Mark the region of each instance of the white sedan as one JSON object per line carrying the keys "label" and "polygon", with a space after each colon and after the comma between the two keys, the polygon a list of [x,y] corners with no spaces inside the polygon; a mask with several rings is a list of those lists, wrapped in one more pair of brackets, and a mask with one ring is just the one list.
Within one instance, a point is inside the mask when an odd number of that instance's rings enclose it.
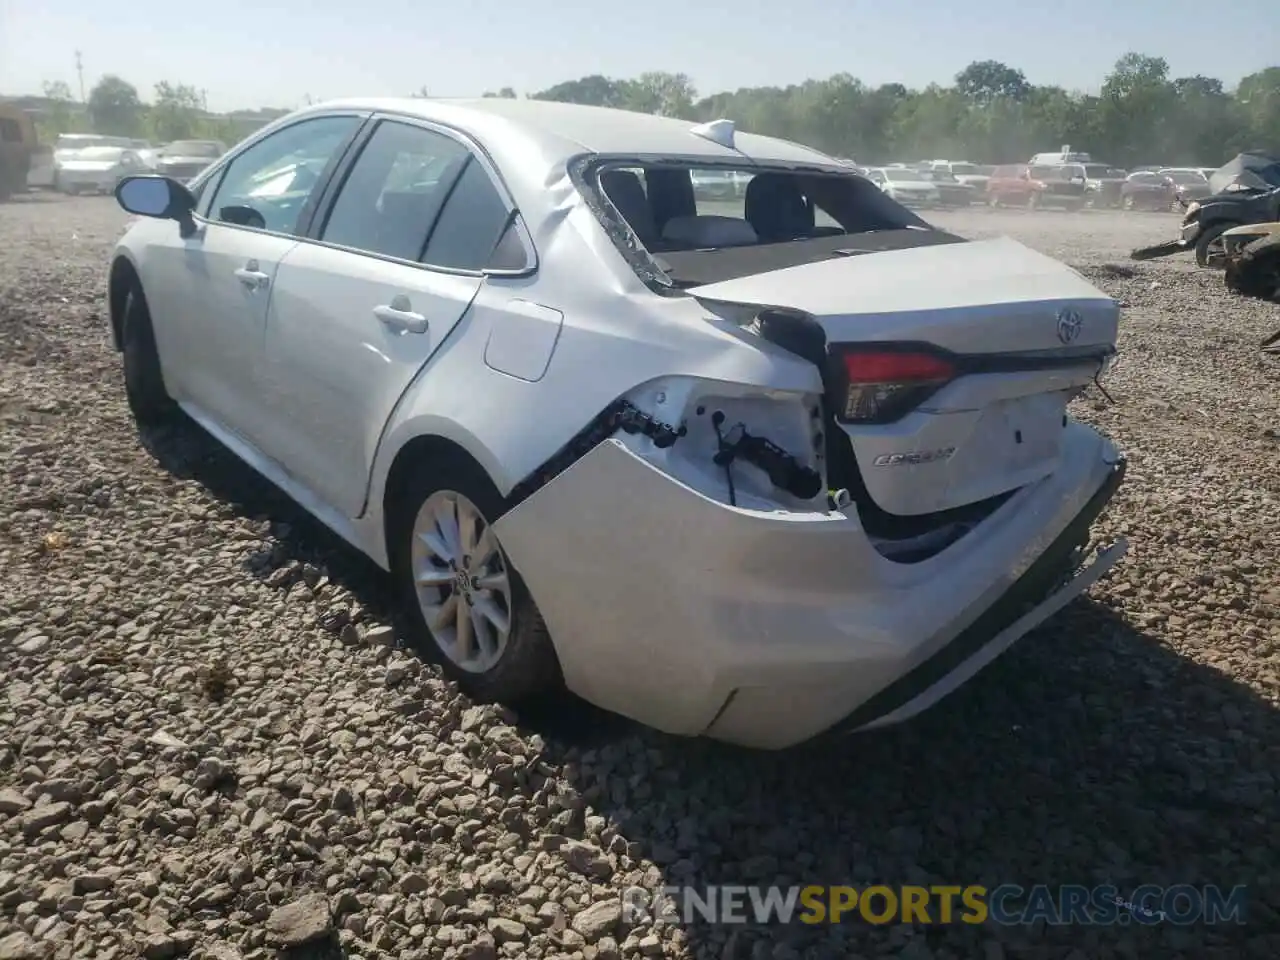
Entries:
{"label": "white sedan", "polygon": [[891,167],[869,168],[868,176],[883,192],[898,202],[908,206],[935,206],[941,203],[941,195],[939,189],[930,176],[910,167]]}
{"label": "white sedan", "polygon": [[[136,220],[116,247],[109,273],[110,315],[133,414],[144,428],[184,412],[395,578],[421,641],[474,697],[515,703],[566,686],[592,702],[669,732],[777,749],[820,735],[900,721],[930,706],[1089,586],[1124,553],[1121,541],[1079,566],[1091,523],[1120,483],[1125,462],[1111,442],[1068,416],[1067,405],[1104,369],[1114,349],[1119,307],[1071,269],[1007,239],[970,242],[934,229],[834,159],[794,143],[736,132],[728,120],[705,124],[568,104],[497,99],[344,100],[303,109],[258,132],[186,185],[156,175],[129,178],[116,195]],[[736,166],[748,181],[739,217],[699,212],[694,175]]]}
{"label": "white sedan", "polygon": [[110,193],[122,178],[145,171],[149,168],[134,150],[117,146],[94,146],[78,150],[60,161],[57,172],[57,186],[60,191],[71,194],[86,193]]}

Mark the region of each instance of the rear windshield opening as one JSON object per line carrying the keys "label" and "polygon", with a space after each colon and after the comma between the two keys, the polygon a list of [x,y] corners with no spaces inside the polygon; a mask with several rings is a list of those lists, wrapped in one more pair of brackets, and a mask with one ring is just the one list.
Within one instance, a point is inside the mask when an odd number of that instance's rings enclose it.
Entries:
{"label": "rear windshield opening", "polygon": [[[798,170],[761,165],[717,166],[672,160],[640,162],[619,160],[600,161],[584,174],[581,184],[609,233],[641,274],[667,287],[684,287],[868,250],[850,248],[867,246],[853,241],[868,234],[936,232],[938,237],[951,239],[887,196],[872,183],[850,171]],[[644,251],[633,248],[637,238]],[[655,264],[660,276],[651,276]]]}

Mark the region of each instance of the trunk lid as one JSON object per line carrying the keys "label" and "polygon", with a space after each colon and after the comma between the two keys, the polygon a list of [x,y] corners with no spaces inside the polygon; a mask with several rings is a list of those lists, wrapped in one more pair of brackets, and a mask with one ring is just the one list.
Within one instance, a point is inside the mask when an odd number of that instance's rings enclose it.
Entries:
{"label": "trunk lid", "polygon": [[[840,407],[857,363],[841,374],[833,362],[824,373],[839,429],[848,437],[866,493],[881,511],[902,516],[919,516],[967,506],[1041,479],[1057,467],[1068,401],[1093,379],[1115,346],[1119,306],[1075,271],[1010,239],[995,239],[846,256],[694,287],[687,292],[713,311],[716,304],[797,310],[812,316],[825,330],[829,352],[839,356],[891,349],[937,353],[952,371],[916,404],[888,420],[844,419]],[[852,485],[832,476],[833,485]]]}

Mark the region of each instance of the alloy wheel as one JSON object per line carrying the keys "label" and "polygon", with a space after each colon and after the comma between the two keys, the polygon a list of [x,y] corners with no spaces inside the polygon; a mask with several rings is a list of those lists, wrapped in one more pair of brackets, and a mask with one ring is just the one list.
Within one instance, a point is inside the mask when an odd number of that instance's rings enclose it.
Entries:
{"label": "alloy wheel", "polygon": [[428,631],[443,654],[460,669],[470,673],[484,673],[492,669],[502,657],[511,635],[512,587],[507,562],[495,536],[478,507],[462,493],[442,489],[427,497],[414,520],[411,554],[411,567],[420,608]]}

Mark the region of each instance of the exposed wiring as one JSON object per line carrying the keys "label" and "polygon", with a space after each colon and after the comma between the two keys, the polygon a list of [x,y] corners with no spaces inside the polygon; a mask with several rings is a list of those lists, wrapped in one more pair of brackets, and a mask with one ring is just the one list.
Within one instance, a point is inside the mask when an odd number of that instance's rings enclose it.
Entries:
{"label": "exposed wiring", "polygon": [[729,501],[730,506],[736,506],[736,492],[732,469],[732,464],[735,454],[734,448],[726,443],[721,428],[726,418],[722,411],[715,411],[711,417],[711,423],[717,438],[719,450],[713,459],[716,464],[724,467],[727,481]]}
{"label": "exposed wiring", "polygon": [[1110,404],[1114,405],[1116,401],[1112,397],[1101,383],[1100,380],[1100,372],[1095,374],[1093,381],[1094,384]]}

